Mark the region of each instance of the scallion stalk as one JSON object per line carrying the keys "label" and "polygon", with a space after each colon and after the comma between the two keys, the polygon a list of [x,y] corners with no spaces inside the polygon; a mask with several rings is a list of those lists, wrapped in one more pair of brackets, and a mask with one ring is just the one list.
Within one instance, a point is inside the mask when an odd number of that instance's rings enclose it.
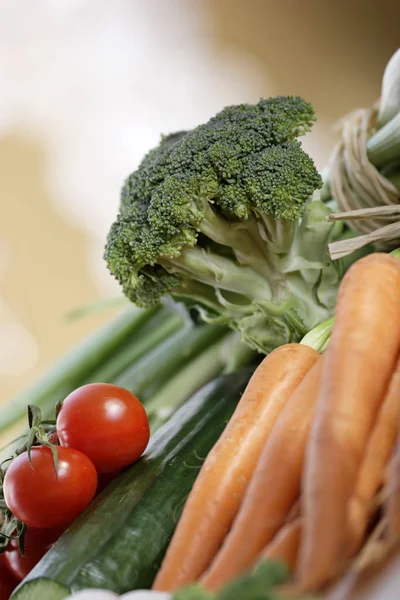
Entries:
{"label": "scallion stalk", "polygon": [[237,352],[236,346],[242,343],[237,333],[229,333],[223,338],[216,342],[178,371],[176,375],[168,380],[164,386],[145,404],[152,432],[162,425],[189,397],[214,377],[225,371],[230,362],[231,355],[234,351],[236,356],[235,365],[236,369],[248,364],[256,355],[254,351]]}
{"label": "scallion stalk", "polygon": [[87,338],[79,345],[75,347],[32,385],[15,398],[0,408],[0,433],[5,431],[9,427],[25,416],[26,409],[28,404],[36,404],[41,407],[50,402],[56,404],[61,394],[67,393],[79,385],[90,373],[111,356],[143,325],[163,309],[141,310],[131,306],[104,327]]}
{"label": "scallion stalk", "polygon": [[210,325],[201,325],[199,326],[185,327],[163,341],[138,361],[133,363],[115,379],[114,383],[135,393],[144,404],[174,375],[193,359],[227,334],[227,329],[223,327]]}

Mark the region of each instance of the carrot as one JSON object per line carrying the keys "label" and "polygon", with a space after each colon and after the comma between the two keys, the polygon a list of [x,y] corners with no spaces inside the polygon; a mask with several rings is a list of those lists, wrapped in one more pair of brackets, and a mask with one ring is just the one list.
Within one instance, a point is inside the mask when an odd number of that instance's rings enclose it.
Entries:
{"label": "carrot", "polygon": [[352,556],[359,548],[368,525],[369,511],[373,499],[384,481],[385,472],[395,445],[400,415],[400,360],[398,360],[397,365],[369,441],[365,455],[359,471],[354,492],[349,505],[349,530],[350,540],[348,556]]}
{"label": "carrot", "polygon": [[300,497],[292,507],[287,516],[285,523],[290,522],[302,515],[301,514],[301,506]]}
{"label": "carrot", "polygon": [[388,525],[388,536],[389,540],[398,543],[400,539],[400,435],[398,434],[396,446],[392,457],[388,471],[388,498],[385,509]]}
{"label": "carrot", "polygon": [[291,396],[279,416],[270,436],[265,445],[235,521],[221,549],[203,578],[202,583],[207,589],[214,590],[249,569],[254,563],[257,557],[284,523],[292,506],[299,497],[306,444],[312,421],[319,390],[323,359],[320,357]]}
{"label": "carrot", "polygon": [[298,580],[304,589],[315,589],[325,582],[337,568],[342,559],[348,530],[348,505],[355,486],[358,472],[372,428],[394,369],[400,348],[400,262],[395,258],[385,254],[377,253],[363,258],[352,265],[343,278],[339,291],[333,331],[328,348],[325,352],[321,387],[307,452],[303,483],[302,508],[304,526],[297,573]]}
{"label": "carrot", "polygon": [[251,378],[234,414],[219,440],[206,459],[189,496],[159,572],[153,585],[154,590],[172,591],[183,585],[197,580],[203,573],[217,552],[237,513],[247,486],[255,468],[262,449],[283,406],[320,355],[308,346],[297,344],[287,344],[275,350],[264,359]]}
{"label": "carrot", "polygon": [[292,521],[287,523],[283,526],[272,540],[266,547],[259,557],[263,559],[281,561],[285,562],[288,568],[292,572],[295,570],[298,552],[300,546],[301,536],[301,518],[298,517]]}

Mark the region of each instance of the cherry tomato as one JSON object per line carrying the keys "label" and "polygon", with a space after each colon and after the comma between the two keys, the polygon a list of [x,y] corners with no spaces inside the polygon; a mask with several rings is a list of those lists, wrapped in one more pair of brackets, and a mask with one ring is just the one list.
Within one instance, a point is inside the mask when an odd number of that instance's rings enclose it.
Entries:
{"label": "cherry tomato", "polygon": [[6,503],[8,507],[16,517],[29,526],[40,528],[53,528],[70,524],[88,505],[95,495],[97,486],[97,474],[94,466],[88,457],[76,450],[68,448],[57,447],[58,459],[58,473],[56,473],[51,449],[47,447],[42,446],[32,448],[31,452],[32,468],[26,451],[13,460],[6,472],[3,489]]}
{"label": "cherry tomato", "polygon": [[24,556],[21,555],[18,544],[18,540],[12,540],[9,544],[5,556],[5,563],[10,572],[20,581],[28,575],[28,574],[47,552],[62,533],[64,529],[37,529],[28,527],[25,533],[24,544]]}
{"label": "cherry tomato", "polygon": [[11,594],[14,590],[18,584],[18,581],[7,568],[4,554],[0,556],[0,600],[9,600]]}
{"label": "cherry tomato", "polygon": [[99,473],[115,472],[139,459],[148,444],[150,434],[148,420],[144,407],[136,397],[125,389],[109,384],[96,383],[83,386],[71,393],[64,401],[57,418],[57,433],[61,446],[75,448],[83,453],[91,459]]}

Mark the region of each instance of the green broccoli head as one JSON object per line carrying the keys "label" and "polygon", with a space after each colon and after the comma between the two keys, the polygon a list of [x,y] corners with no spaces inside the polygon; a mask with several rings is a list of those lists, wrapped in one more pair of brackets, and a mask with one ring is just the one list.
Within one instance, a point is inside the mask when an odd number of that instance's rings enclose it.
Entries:
{"label": "green broccoli head", "polygon": [[[126,295],[139,306],[152,306],[169,294],[192,299],[210,309],[210,315],[241,329],[238,319],[249,319],[257,309],[269,313],[268,302],[286,307],[286,281],[275,261],[290,249],[296,227],[313,192],[323,184],[312,160],[302,149],[297,137],[310,130],[315,118],[312,106],[301,98],[288,96],[262,100],[256,105],[245,104],[227,107],[205,124],[187,132],[182,131],[162,138],[159,146],[148,153],[137,170],[128,177],[122,190],[120,214],[109,232],[105,254],[110,271],[120,282]],[[291,321],[298,322],[297,314]],[[289,329],[285,320],[284,329]]]}

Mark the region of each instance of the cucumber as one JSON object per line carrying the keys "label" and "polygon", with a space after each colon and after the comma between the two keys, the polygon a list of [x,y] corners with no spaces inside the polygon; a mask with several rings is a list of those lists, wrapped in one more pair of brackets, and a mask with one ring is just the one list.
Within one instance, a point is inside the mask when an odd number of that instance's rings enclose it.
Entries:
{"label": "cucumber", "polygon": [[158,570],[186,500],[204,459],[219,437],[232,414],[252,372],[248,369],[213,380],[198,392],[153,436],[148,449],[142,459],[114,480],[61,537],[11,596],[16,600],[63,600],[70,592],[89,587],[109,589],[119,594],[135,589],[150,587]]}

